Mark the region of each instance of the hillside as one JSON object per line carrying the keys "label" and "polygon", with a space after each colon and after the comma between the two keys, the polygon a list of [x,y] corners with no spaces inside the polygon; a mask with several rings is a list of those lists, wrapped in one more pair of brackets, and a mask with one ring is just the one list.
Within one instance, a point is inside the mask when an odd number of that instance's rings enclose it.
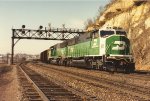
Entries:
{"label": "hillside", "polygon": [[95,27],[100,28],[108,26],[114,26],[121,27],[127,31],[128,33],[128,37],[131,41],[132,49],[133,53],[136,63],[136,65],[140,65],[142,66],[137,68],[140,69],[149,69],[150,71],[150,67],[147,66],[150,65],[150,2],[146,1],[136,0],[128,0],[128,3],[127,0],[112,0],[105,8],[105,9],[98,19],[98,20],[95,21],[93,25],[88,26],[87,30],[93,30]]}

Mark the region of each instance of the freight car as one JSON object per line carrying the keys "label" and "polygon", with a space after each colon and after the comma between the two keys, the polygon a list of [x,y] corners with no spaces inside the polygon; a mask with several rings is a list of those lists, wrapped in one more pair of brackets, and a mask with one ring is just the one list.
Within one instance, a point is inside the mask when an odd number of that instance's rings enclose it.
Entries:
{"label": "freight car", "polygon": [[48,48],[47,50],[44,50],[44,51],[40,53],[40,60],[45,63],[49,63],[49,59],[51,56],[50,57],[51,53],[51,52]]}
{"label": "freight car", "polygon": [[107,27],[107,28],[96,30],[83,34],[78,37],[72,38],[74,39],[67,40],[63,42],[50,47],[49,52],[50,53],[49,57],[50,58],[46,57],[48,62],[51,63],[54,59],[56,62],[56,64],[61,65],[71,66],[73,61],[76,60],[84,60],[85,64],[90,67],[93,68],[101,70],[116,71],[121,71],[119,70],[126,72],[134,72],[135,68],[135,64],[133,60],[133,57],[131,53],[131,48],[129,39],[127,38],[127,34],[123,29],[115,27]]}

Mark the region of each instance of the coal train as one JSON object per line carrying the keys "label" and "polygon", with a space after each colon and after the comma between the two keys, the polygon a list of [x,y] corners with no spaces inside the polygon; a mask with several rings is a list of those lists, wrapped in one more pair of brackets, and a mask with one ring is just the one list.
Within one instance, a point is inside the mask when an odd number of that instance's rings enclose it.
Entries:
{"label": "coal train", "polygon": [[55,64],[59,65],[72,66],[74,60],[82,60],[87,65],[84,67],[87,67],[95,69],[110,71],[117,71],[130,72],[134,72],[135,70],[135,65],[131,50],[130,40],[127,37],[127,33],[122,28],[114,27],[106,27],[106,28],[95,30],[94,31],[85,33],[79,36],[62,42],[52,46],[48,49],[42,52],[41,51],[40,58],[42,62],[50,63],[55,62]]}

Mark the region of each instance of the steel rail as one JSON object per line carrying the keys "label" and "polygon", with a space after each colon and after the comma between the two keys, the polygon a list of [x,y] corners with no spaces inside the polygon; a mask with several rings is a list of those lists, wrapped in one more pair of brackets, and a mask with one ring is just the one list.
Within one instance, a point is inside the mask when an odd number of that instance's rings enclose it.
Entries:
{"label": "steel rail", "polygon": [[[129,78],[135,79],[139,80],[150,81],[150,73],[144,74],[136,73],[128,74],[122,73],[116,72],[118,73],[113,73],[113,77],[114,76],[118,77],[119,76]],[[94,70],[90,70],[96,72],[96,73],[100,73],[105,75],[109,75],[110,73],[110,72],[102,71],[96,70],[98,71]],[[44,66],[49,66],[45,64],[44,65],[42,64],[35,64],[37,65]],[[77,68],[83,70],[85,69],[79,68]],[[56,65],[51,65],[54,66]],[[34,63],[33,65],[35,65]],[[76,67],[75,66],[75,68],[76,68]],[[112,73],[111,73],[111,74],[112,74]]]}
{"label": "steel rail", "polygon": [[40,74],[40,72],[38,72],[24,65],[22,65],[22,69],[35,83],[48,98],[49,100],[50,98],[50,101],[55,99],[57,101],[63,101],[61,100],[65,101],[69,99],[69,101],[99,101],[101,100],[97,100],[97,98],[93,96],[87,95],[89,94],[82,93],[79,91],[75,89],[65,86],[65,84],[63,84],[57,80],[51,79],[48,78],[43,75]]}
{"label": "steel rail", "polygon": [[[92,77],[84,74],[73,72],[65,70],[61,70],[57,68],[53,67],[51,68],[49,69],[51,69],[62,72],[66,72],[68,74],[74,75],[79,77],[79,76],[85,79],[84,81],[86,81],[86,82],[90,79],[95,81],[95,83],[97,82],[97,83],[97,84],[102,85],[109,88],[115,89],[122,92],[130,94],[134,96],[137,96],[141,98],[141,97],[145,99],[145,100],[149,100],[150,98],[150,96],[147,94],[145,94],[141,93],[141,91],[137,89],[138,90],[136,93],[136,89],[134,92],[133,90],[137,87],[133,87],[133,85],[129,85],[127,86],[127,84],[125,85],[121,85],[123,84],[119,82],[114,81],[114,82],[109,80],[109,81],[104,79]],[[129,87],[128,86],[131,88],[130,90],[128,89],[123,88],[125,87]],[[105,84],[107,83],[107,85],[105,85],[102,83],[101,83],[103,81]],[[102,81],[101,82],[98,82],[96,81],[98,81]],[[119,87],[119,83],[121,84]],[[95,85],[94,82],[93,85]]]}
{"label": "steel rail", "polygon": [[44,101],[50,101],[46,96],[38,87],[30,78],[19,65],[19,68],[23,73],[28,80],[33,86],[36,90],[42,99]]}

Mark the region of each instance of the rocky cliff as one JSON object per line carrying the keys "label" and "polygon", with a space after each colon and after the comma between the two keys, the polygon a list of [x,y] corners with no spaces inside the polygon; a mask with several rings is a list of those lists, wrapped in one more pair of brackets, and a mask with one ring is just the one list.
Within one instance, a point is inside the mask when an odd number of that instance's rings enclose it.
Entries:
{"label": "rocky cliff", "polygon": [[150,65],[150,2],[145,0],[144,1],[140,0],[112,0],[105,8],[105,9],[99,18],[95,22],[93,25],[88,27],[87,30],[93,30],[95,27],[100,28],[108,26],[114,26],[121,27],[127,31],[128,33],[128,37],[131,41],[132,48],[134,57],[137,65],[143,65],[141,66],[145,68],[141,68],[144,69],[149,69],[150,71],[150,67],[146,66],[146,67],[143,66],[148,65]]}

